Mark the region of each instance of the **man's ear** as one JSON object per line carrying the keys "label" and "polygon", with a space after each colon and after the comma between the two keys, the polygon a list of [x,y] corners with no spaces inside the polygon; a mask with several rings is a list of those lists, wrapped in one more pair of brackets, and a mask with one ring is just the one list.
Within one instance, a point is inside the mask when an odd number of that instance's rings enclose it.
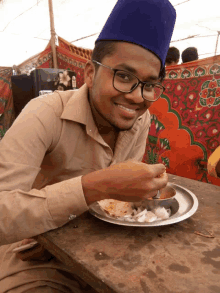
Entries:
{"label": "man's ear", "polygon": [[84,78],[86,85],[87,83],[88,88],[92,88],[93,84],[93,82],[95,74],[95,67],[92,61],[88,61],[86,64],[84,72]]}

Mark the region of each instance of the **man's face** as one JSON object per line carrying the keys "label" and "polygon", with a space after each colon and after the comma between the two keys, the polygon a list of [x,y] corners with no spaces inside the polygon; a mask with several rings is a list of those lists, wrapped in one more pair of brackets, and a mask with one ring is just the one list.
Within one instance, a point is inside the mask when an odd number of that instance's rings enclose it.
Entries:
{"label": "man's face", "polygon": [[[90,91],[90,101],[92,109],[95,109],[92,114],[99,115],[112,126],[122,131],[125,130],[129,130],[134,124],[138,117],[142,115],[149,108],[152,103],[143,99],[141,93],[141,84],[131,93],[122,93],[116,90],[113,86],[113,80],[114,72],[111,70],[100,65],[96,73],[95,73],[90,66],[90,73],[89,73],[91,82],[87,82],[87,78],[85,79]],[[152,53],[134,44],[120,42],[116,44],[114,55],[104,57],[101,63],[115,69],[119,69],[127,71],[136,75],[141,81],[154,82],[158,80],[161,64],[159,59]],[[89,65],[95,67],[92,63]]]}

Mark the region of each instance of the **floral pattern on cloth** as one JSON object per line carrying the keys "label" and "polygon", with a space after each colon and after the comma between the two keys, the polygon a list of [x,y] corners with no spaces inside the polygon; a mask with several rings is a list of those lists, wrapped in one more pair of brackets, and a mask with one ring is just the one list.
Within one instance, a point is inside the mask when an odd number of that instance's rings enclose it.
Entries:
{"label": "floral pattern on cloth", "polygon": [[[65,70],[61,73],[60,73],[54,85],[55,90],[66,90],[74,88],[80,88],[84,83],[84,71],[85,65],[87,61],[91,56],[92,50],[80,48],[72,45],[63,39],[59,37],[59,46],[55,48],[57,51],[57,55],[58,67]],[[12,124],[14,120],[14,113],[12,92],[11,83],[12,68],[4,67],[0,67],[0,140]],[[52,50],[50,44],[48,44],[45,50],[38,54],[32,57],[20,64],[21,65],[16,66],[17,74],[30,74],[30,71],[34,69],[47,68],[53,68],[53,63]]]}
{"label": "floral pattern on cloth", "polygon": [[11,86],[11,82],[12,68],[0,67],[0,140],[1,140],[6,132],[10,127],[12,124],[14,120],[14,115],[13,100]]}
{"label": "floral pattern on cloth", "polygon": [[152,122],[147,143],[146,150],[143,161],[147,163],[155,162],[163,162],[167,167],[167,172],[173,174],[201,181],[215,184],[220,186],[220,179],[209,176],[207,172],[207,161],[212,152],[220,145],[220,56],[213,57],[166,68],[166,77],[163,83],[166,89],[161,98],[153,104],[150,108]]}
{"label": "floral pattern on cloth", "polygon": [[18,72],[18,74],[29,74],[31,70],[35,69],[44,68],[53,68],[53,66],[52,51],[51,46],[47,46],[47,47],[45,50],[38,54],[30,58],[19,65],[17,66]]}
{"label": "floral pattern on cloth", "polygon": [[77,88],[76,81],[77,74],[74,72],[66,70],[65,70],[61,72],[60,71],[56,78],[54,84],[54,90],[64,91],[69,90],[75,89]]}
{"label": "floral pattern on cloth", "polygon": [[150,132],[148,136],[149,147],[147,150],[147,163],[150,164],[155,164],[159,161],[163,163],[168,169],[170,166],[169,158],[167,157],[163,157],[162,155],[166,150],[170,150],[170,146],[169,141],[167,138],[159,138],[159,134],[165,129],[164,125],[158,120],[156,115],[152,114],[154,115],[151,115],[151,125]]}
{"label": "floral pattern on cloth", "polygon": [[[0,140],[12,124],[15,118],[14,111],[13,99],[11,81],[12,71],[12,67],[0,67]],[[16,65],[17,74],[29,74],[31,69],[36,68],[47,68],[52,67],[52,56],[51,47],[49,46],[46,50],[36,55],[17,66]]]}
{"label": "floral pattern on cloth", "polygon": [[58,37],[58,39],[59,47],[64,49],[68,51],[72,54],[76,56],[77,57],[83,58],[87,60],[91,60],[92,50],[88,49],[86,49],[78,47],[75,46],[60,37]]}
{"label": "floral pattern on cloth", "polygon": [[[57,47],[57,53],[58,67],[64,69],[69,70],[75,73],[76,79],[76,88],[80,88],[84,83],[84,70],[87,59],[83,59],[80,57],[78,57],[70,52],[61,47]],[[72,82],[74,78],[72,75]]]}

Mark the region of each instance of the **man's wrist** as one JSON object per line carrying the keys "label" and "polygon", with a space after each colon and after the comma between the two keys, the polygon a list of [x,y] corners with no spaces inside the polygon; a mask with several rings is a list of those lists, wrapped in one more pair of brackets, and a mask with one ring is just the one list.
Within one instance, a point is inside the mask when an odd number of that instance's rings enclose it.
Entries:
{"label": "man's wrist", "polygon": [[[89,174],[82,176],[82,186],[85,199],[88,206],[97,201],[104,199],[105,197],[100,190],[98,190],[97,186],[99,185],[97,181],[96,183],[95,177],[95,175],[93,179],[92,173]],[[91,176],[89,175],[91,174]]]}

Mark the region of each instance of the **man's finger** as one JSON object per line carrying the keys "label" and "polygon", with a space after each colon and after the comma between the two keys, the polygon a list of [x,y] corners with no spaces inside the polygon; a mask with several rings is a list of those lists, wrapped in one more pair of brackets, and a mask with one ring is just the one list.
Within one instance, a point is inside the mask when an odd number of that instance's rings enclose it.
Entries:
{"label": "man's finger", "polygon": [[166,187],[166,186],[168,182],[168,177],[167,173],[163,173],[163,176],[154,178],[153,181],[153,185],[156,187],[152,189],[154,190],[156,189],[159,190],[163,188]]}
{"label": "man's finger", "polygon": [[39,245],[34,247],[34,248],[21,252],[16,253],[16,257],[22,260],[23,261],[29,261],[33,260],[42,261],[49,261],[52,257],[53,259],[53,255],[48,251],[40,244],[37,244]]}
{"label": "man's finger", "polygon": [[31,239],[26,239],[22,240],[21,245],[25,245],[36,241],[35,239],[29,238]]}
{"label": "man's finger", "polygon": [[34,256],[41,257],[41,256],[43,253],[44,247],[43,249],[42,245],[38,244],[38,245],[32,248],[28,249],[24,251],[18,252],[16,253],[16,257],[24,261],[31,260]]}
{"label": "man's finger", "polygon": [[152,178],[161,176],[166,170],[166,167],[162,164],[150,164],[145,166],[149,167],[148,168],[148,171],[150,171],[152,175]]}

